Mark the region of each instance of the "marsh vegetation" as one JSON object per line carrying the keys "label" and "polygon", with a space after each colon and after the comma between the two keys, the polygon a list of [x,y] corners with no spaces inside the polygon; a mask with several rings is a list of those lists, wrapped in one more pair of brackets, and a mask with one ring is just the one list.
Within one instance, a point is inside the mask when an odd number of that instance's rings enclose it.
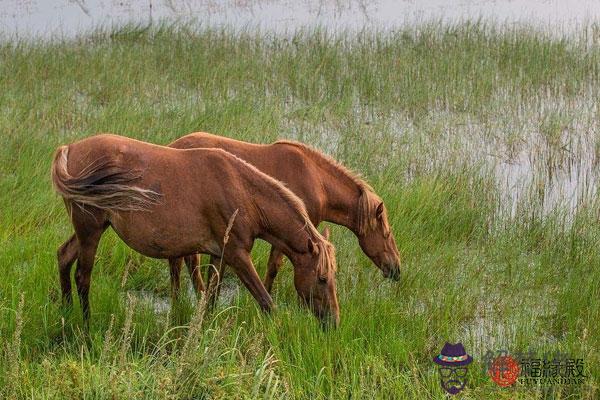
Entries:
{"label": "marsh vegetation", "polygon": [[[566,38],[523,28],[472,23],[453,25],[427,23],[390,32],[364,32],[341,35],[311,29],[283,37],[214,29],[200,30],[162,26],[90,32],[76,39],[48,42],[6,40],[0,44],[0,294],[0,393],[7,398],[365,398],[444,398],[432,358],[446,341],[461,341],[474,358],[464,398],[598,398],[600,380],[600,292],[600,206],[598,202],[600,29],[592,25]],[[404,264],[400,282],[387,281],[360,250],[351,232],[331,226],[339,268],[337,280],[342,322],[338,330],[322,332],[313,317],[298,305],[288,261],[274,284],[275,313],[263,316],[249,294],[232,275],[226,278],[225,296],[210,314],[191,294],[173,308],[168,301],[169,275],[166,262],[144,258],[127,248],[111,231],[102,238],[93,274],[91,296],[93,317],[89,335],[84,335],[78,305],[72,313],[62,313],[55,250],[72,232],[63,204],[51,189],[49,170],[55,147],[98,132],[113,132],[162,145],[198,129],[261,144],[285,137],[312,144],[365,176],[385,202]],[[562,351],[584,359],[588,376],[584,385],[497,387],[483,371],[482,357],[487,349]],[[268,245],[259,242],[252,254],[261,276],[267,263]]]}

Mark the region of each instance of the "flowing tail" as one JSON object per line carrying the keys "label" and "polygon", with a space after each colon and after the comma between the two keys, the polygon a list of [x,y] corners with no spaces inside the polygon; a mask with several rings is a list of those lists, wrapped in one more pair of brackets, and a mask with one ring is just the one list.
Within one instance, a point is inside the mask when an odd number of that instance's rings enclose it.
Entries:
{"label": "flowing tail", "polygon": [[64,198],[80,206],[87,205],[106,210],[135,211],[147,211],[151,206],[159,203],[161,195],[154,191],[137,187],[131,184],[143,176],[140,171],[126,169],[112,163],[105,157],[97,160],[86,167],[76,177],[68,173],[67,166],[68,154],[69,150],[68,146],[60,146],[56,152],[51,171],[53,185],[56,191]]}

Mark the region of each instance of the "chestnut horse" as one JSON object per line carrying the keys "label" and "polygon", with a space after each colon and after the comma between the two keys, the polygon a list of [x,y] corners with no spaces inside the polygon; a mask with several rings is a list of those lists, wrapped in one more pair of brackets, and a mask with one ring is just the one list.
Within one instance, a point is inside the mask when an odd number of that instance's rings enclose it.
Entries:
{"label": "chestnut horse", "polygon": [[[234,270],[265,312],[272,309],[272,299],[260,280],[252,263],[250,254],[255,238],[262,238],[282,251],[294,264],[294,284],[300,298],[323,323],[339,324],[339,309],[336,292],[334,248],[314,227],[301,200],[280,183],[239,158],[219,149],[202,149],[180,150],[151,144],[111,134],[101,134],[58,148],[52,166],[52,179],[55,189],[64,199],[76,236],[62,245],[58,252],[61,287],[65,303],[72,303],[70,275],[71,264],[78,259],[75,279],[86,326],[90,315],[88,296],[91,273],[98,244],[105,229],[110,226],[127,245],[145,256],[170,260],[172,268],[177,259],[189,254],[204,253],[220,258]],[[235,219],[230,225],[231,216],[237,212]]]}
{"label": "chestnut horse", "polygon": [[[312,223],[317,227],[322,220],[348,227],[356,236],[363,251],[382,271],[384,276],[396,280],[400,277],[400,258],[396,243],[388,221],[387,212],[382,200],[365,181],[330,157],[304,144],[291,141],[278,141],[272,144],[253,144],[202,132],[186,135],[168,146],[182,149],[197,148],[219,148],[231,153],[253,165],[261,171],[283,183],[304,202]],[[273,282],[281,266],[284,252],[273,245],[269,258],[267,272],[264,282],[267,290],[271,292]],[[185,258],[191,272],[196,268],[198,262],[195,256]],[[209,268],[209,277],[213,272]]]}

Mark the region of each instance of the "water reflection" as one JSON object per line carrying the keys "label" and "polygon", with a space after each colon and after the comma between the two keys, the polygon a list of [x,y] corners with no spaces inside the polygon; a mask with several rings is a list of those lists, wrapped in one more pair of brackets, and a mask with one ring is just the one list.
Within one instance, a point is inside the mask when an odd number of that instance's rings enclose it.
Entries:
{"label": "water reflection", "polygon": [[554,0],[524,0],[504,1],[484,0],[480,1],[412,0],[353,0],[344,2],[332,0],[271,0],[94,0],[0,0],[0,32],[10,35],[47,37],[60,36],[72,36],[95,27],[119,25],[131,22],[144,24],[161,20],[193,22],[199,26],[229,26],[240,29],[258,29],[280,33],[292,31],[302,27],[323,26],[335,31],[363,29],[389,29],[430,20],[440,20],[446,22],[483,19],[512,24],[525,24],[544,28],[553,33],[573,30],[600,20],[600,4],[595,0],[566,1]]}

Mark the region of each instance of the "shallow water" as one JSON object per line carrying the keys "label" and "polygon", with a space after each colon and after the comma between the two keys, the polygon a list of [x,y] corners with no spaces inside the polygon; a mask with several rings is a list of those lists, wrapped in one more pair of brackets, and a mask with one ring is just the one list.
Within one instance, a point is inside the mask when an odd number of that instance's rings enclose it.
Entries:
{"label": "shallow water", "polygon": [[[600,96],[599,88],[591,86],[581,93],[572,96],[554,95],[542,92],[526,103],[515,103],[513,95],[498,91],[490,102],[487,116],[449,111],[441,107],[432,107],[425,118],[417,124],[408,116],[401,112],[381,113],[375,116],[364,107],[356,106],[353,125],[363,126],[367,135],[375,137],[379,134],[393,138],[395,144],[388,150],[395,154],[392,158],[405,160],[405,166],[398,173],[402,181],[409,182],[420,176],[441,171],[448,173],[477,170],[496,185],[497,207],[495,215],[501,222],[520,216],[545,217],[553,213],[559,214],[565,223],[570,223],[578,210],[597,201],[600,178],[600,122],[597,117],[600,110],[596,99]],[[304,140],[302,132],[312,131],[316,136],[308,139],[329,154],[339,155],[345,137],[332,126],[298,126],[296,121],[290,121],[282,127],[286,134],[297,140]],[[382,169],[369,172],[374,176],[386,169],[385,159],[370,161]]]}
{"label": "shallow water", "polygon": [[[170,296],[161,295],[153,291],[147,290],[130,290],[123,294],[123,299],[126,300],[127,296],[131,296],[137,300],[139,304],[150,307],[156,314],[166,314],[171,311],[172,303]],[[223,280],[221,287],[221,291],[217,300],[216,305],[223,307],[228,307],[234,305],[238,299],[240,292],[240,287],[237,281],[227,278]],[[196,299],[196,295],[191,284],[184,287],[183,289],[187,291],[187,297],[190,299]]]}
{"label": "shallow water", "polygon": [[484,19],[503,23],[533,26],[554,33],[567,32],[600,20],[600,3],[595,0],[564,1],[558,0],[520,0],[506,1],[484,0],[456,1],[434,0],[377,0],[373,1],[359,0],[344,1],[330,0],[221,0],[0,0],[0,33],[30,37],[72,36],[100,25],[109,26],[131,22],[144,24],[157,21],[186,21],[202,26],[228,26],[240,29],[247,28],[282,33],[305,27],[322,26],[334,31],[363,29],[392,29],[425,21],[436,20],[447,22]]}

